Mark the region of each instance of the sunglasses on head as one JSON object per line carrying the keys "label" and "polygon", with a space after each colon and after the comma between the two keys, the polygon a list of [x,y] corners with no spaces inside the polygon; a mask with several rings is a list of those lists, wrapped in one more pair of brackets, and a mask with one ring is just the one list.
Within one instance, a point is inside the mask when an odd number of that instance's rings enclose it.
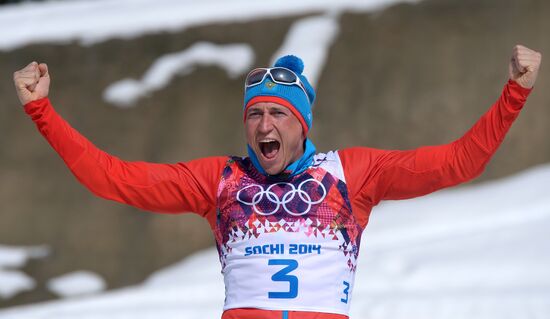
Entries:
{"label": "sunglasses on head", "polygon": [[250,71],[246,78],[245,83],[245,89],[259,84],[263,82],[266,76],[269,75],[271,79],[274,83],[285,85],[296,85],[300,87],[306,95],[310,103],[312,103],[303,84],[298,76],[292,70],[282,67],[275,67],[271,68],[258,68]]}

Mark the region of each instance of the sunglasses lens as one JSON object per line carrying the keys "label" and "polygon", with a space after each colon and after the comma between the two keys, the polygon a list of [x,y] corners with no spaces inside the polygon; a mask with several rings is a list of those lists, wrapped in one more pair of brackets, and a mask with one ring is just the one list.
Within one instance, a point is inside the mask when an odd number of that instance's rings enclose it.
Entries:
{"label": "sunglasses lens", "polygon": [[257,69],[252,71],[248,74],[248,75],[246,79],[246,85],[248,86],[256,84],[262,81],[262,80],[264,76],[267,72],[267,70],[263,69]]}
{"label": "sunglasses lens", "polygon": [[296,82],[297,77],[294,73],[286,69],[282,68],[275,68],[271,69],[271,74],[274,80],[277,81],[285,83],[292,83]]}

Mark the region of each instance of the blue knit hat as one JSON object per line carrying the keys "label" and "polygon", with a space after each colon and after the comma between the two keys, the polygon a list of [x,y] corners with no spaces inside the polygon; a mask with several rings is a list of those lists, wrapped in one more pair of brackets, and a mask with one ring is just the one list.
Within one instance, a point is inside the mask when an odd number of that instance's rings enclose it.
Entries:
{"label": "blue knit hat", "polygon": [[298,76],[304,87],[306,94],[299,85],[287,85],[274,83],[270,77],[266,76],[262,83],[256,85],[245,89],[244,104],[244,113],[246,118],[246,110],[252,105],[261,102],[274,102],[289,108],[300,121],[304,130],[304,134],[308,132],[312,125],[312,108],[315,97],[315,92],[306,77],[302,74],[304,67],[303,61],[299,57],[292,55],[288,55],[280,58],[276,61],[274,67],[283,67],[292,70]]}

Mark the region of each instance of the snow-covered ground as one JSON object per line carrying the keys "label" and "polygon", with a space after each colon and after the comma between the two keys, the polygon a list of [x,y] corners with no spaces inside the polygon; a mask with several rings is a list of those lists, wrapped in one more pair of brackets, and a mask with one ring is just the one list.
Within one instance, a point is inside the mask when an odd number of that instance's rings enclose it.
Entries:
{"label": "snow-covered ground", "polygon": [[179,30],[200,25],[238,21],[246,21],[316,12],[365,11],[377,10],[399,2],[415,2],[419,0],[279,0],[275,2],[250,0],[154,0],[74,0],[70,1],[49,1],[42,3],[26,3],[1,7],[0,13],[0,30],[9,30],[0,36],[0,50],[10,50],[32,43],[56,42],[61,43],[77,40],[84,44],[92,44],[112,38],[132,38],[143,34]]}
{"label": "snow-covered ground", "polygon": [[[314,87],[322,72],[328,52],[339,31],[338,18],[342,11],[367,11],[380,10],[397,2],[414,2],[418,0],[300,0],[279,0],[276,6],[269,2],[250,0],[205,0],[201,1],[161,0],[152,1],[144,0],[74,0],[65,2],[51,1],[4,6],[0,10],[0,30],[11,30],[0,37],[0,50],[12,50],[28,44],[41,43],[65,43],[76,40],[85,46],[113,38],[131,38],[146,34],[165,31],[181,31],[188,27],[216,23],[253,20],[317,12],[317,16],[304,18],[293,25],[281,47],[273,54],[272,61],[285,54],[295,54],[307,61],[305,72]],[[188,74],[197,65],[216,65],[226,69],[231,76],[238,76],[250,69],[255,55],[248,46],[237,44],[222,46],[206,43],[200,43],[182,52],[169,52],[157,59],[141,79],[122,79],[110,85],[104,92],[104,100],[120,107],[133,106],[137,100],[167,86],[175,75]],[[236,61],[243,61],[238,65],[233,65]]]}
{"label": "snow-covered ground", "polygon": [[105,89],[103,96],[105,100],[119,107],[130,107],[140,98],[147,96],[152,92],[165,88],[175,76],[180,76],[191,73],[196,65],[215,65],[226,70],[229,77],[235,77],[250,70],[254,57],[253,51],[249,46],[244,44],[218,45],[212,43],[202,42],[194,44],[191,48],[187,49],[182,52],[168,54],[158,58],[146,72],[141,80],[128,79],[124,79],[112,84]]}
{"label": "snow-covered ground", "polygon": [[49,249],[45,246],[27,247],[16,247],[0,245],[0,299],[8,299],[16,295],[21,292],[33,290],[36,286],[35,280],[17,268],[23,268],[30,259],[38,259],[46,257],[49,253]]}
{"label": "snow-covered ground", "polygon": [[[104,91],[103,99],[116,106],[123,108],[134,106],[136,101],[147,96],[154,91],[160,90],[168,86],[174,77],[188,75],[198,66],[214,65],[226,70],[229,77],[234,78],[251,70],[255,57],[252,48],[246,44],[217,45],[213,43],[199,42],[181,52],[170,53],[157,58],[143,76],[141,80],[127,78],[116,82],[108,86]],[[294,23],[290,29],[281,47],[273,54],[271,65],[281,56],[289,54],[297,55],[307,62],[304,72],[312,85],[316,85],[324,67],[329,50],[339,31],[338,15],[332,12],[324,15],[304,18]]]}
{"label": "snow-covered ground", "polygon": [[60,297],[71,297],[92,294],[106,290],[107,284],[103,278],[93,272],[80,270],[73,272],[51,279],[47,282],[47,288],[53,293]]}
{"label": "snow-covered ground", "polygon": [[[363,236],[351,309],[351,318],[392,319],[547,319],[550,315],[550,194],[548,187],[550,180],[550,164],[528,170],[512,177],[483,184],[442,191],[418,199],[395,202],[384,202],[374,210],[369,224]],[[77,318],[82,319],[219,318],[223,304],[224,288],[216,250],[212,248],[198,253],[173,266],[157,272],[141,285],[104,293],[96,296],[68,299],[9,309],[0,311],[0,319],[14,319]]]}

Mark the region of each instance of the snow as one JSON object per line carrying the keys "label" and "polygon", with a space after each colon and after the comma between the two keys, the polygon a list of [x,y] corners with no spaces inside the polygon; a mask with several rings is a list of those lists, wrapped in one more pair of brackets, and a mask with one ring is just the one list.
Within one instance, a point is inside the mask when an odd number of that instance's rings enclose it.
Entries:
{"label": "snow", "polygon": [[[550,198],[546,187],[550,178],[550,165],[542,165],[505,179],[441,191],[413,200],[384,202],[373,211],[370,222],[362,238],[361,252],[355,283],[350,317],[380,319],[493,319],[547,318],[550,311],[550,216]],[[223,304],[224,288],[216,249],[212,248],[196,254],[172,266],[155,273],[141,285],[103,293],[97,296],[75,299],[69,299],[13,308],[0,311],[1,319],[76,318],[82,319],[111,318],[119,319],[166,318],[219,318]]]}
{"label": "snow", "polygon": [[46,257],[49,254],[49,250],[47,246],[21,247],[8,246],[4,245],[0,245],[0,268],[18,268],[22,267],[26,264],[29,259],[34,258],[34,259]]}
{"label": "snow", "polygon": [[72,1],[51,1],[40,3],[23,3],[15,5],[3,6],[0,10],[0,30],[9,30],[0,36],[0,50],[12,50],[33,43],[65,43],[76,41],[88,45],[114,38],[132,38],[146,34],[168,31],[180,31],[190,27],[208,24],[255,20],[265,18],[304,14],[314,12],[363,11],[380,9],[404,0],[279,0],[275,6],[272,2],[249,0],[204,0],[200,1],[186,0],[74,0]]}
{"label": "snow", "polygon": [[[196,253],[176,264],[154,273],[145,281],[144,285],[150,287],[164,287],[171,286],[188,285],[192,286],[196,282],[203,282],[205,278],[212,274],[219,276],[220,266],[216,249],[209,249]],[[223,285],[221,287],[223,291]]]}
{"label": "snow", "polygon": [[[141,80],[129,79],[124,79],[110,85],[105,90],[103,94],[104,100],[118,107],[125,108],[134,106],[139,99],[148,96],[153,92],[166,88],[174,77],[190,74],[196,65],[214,65],[224,69],[230,78],[234,78],[249,71],[254,61],[254,52],[249,45],[241,44],[219,45],[200,41],[184,51],[165,55],[158,58],[146,72]],[[271,65],[281,56],[289,54],[297,55],[307,62],[304,72],[311,84],[315,86],[322,71],[330,48],[338,33],[339,28],[338,21],[338,14],[329,13],[322,16],[301,19],[291,27],[282,46],[273,55]]]}
{"label": "snow", "polygon": [[20,268],[25,266],[29,259],[37,259],[46,257],[49,253],[49,249],[45,246],[20,247],[0,245],[0,299],[9,299],[21,292],[33,290],[36,286],[34,279],[20,271],[7,268]]}
{"label": "snow", "polygon": [[[158,58],[146,72],[141,80],[129,79],[124,79],[110,85],[105,90],[103,96],[104,100],[118,107],[125,108],[134,106],[138,100],[166,87],[174,77],[190,74],[196,65],[214,65],[224,69],[230,78],[234,78],[249,71],[254,61],[254,53],[249,45],[241,44],[219,45],[200,41],[184,51],[165,55]],[[291,27],[282,46],[273,55],[271,65],[281,56],[289,54],[297,55],[307,62],[304,73],[314,87],[323,69],[329,49],[335,39],[339,29],[338,20],[338,15],[333,13],[299,20]]]}
{"label": "snow", "polygon": [[297,55],[305,61],[304,73],[312,86],[315,87],[323,70],[329,50],[339,32],[339,28],[338,19],[339,15],[333,12],[330,12],[324,15],[301,19],[293,24],[288,33],[283,44],[273,55],[271,65],[274,65],[275,61],[281,56],[290,54]]}
{"label": "snow", "polygon": [[[3,6],[0,10],[0,29],[7,30],[0,39],[0,50],[13,50],[26,45],[40,43],[67,43],[75,40],[86,46],[113,38],[132,38],[147,34],[169,31],[182,31],[189,27],[217,23],[238,22],[293,15],[316,13],[321,15],[302,19],[293,25],[281,47],[273,54],[272,61],[285,54],[295,54],[307,61],[304,73],[315,88],[322,72],[329,50],[339,31],[338,19],[342,11],[368,11],[379,10],[398,2],[414,2],[418,0],[300,0],[279,0],[276,6],[269,2],[250,0],[207,0],[199,1],[159,0],[155,1],[141,0],[75,0],[65,2],[51,1]],[[206,43],[197,43],[186,51],[167,54],[158,58],[140,80],[132,79],[122,79],[108,86],[103,93],[103,98],[113,105],[124,108],[134,106],[139,99],[167,86],[176,75],[184,75],[190,73],[195,65],[217,65],[226,69],[232,78],[238,76],[250,69],[254,55],[250,48],[232,49],[239,52],[227,53],[224,47]],[[245,46],[235,44],[230,46]]]}
{"label": "snow", "polygon": [[545,185],[550,179],[550,165],[530,169],[519,175],[498,181],[436,193],[429,196],[406,201],[383,203],[374,213],[363,237],[362,253],[368,268],[360,267],[356,278],[357,288],[354,293],[355,307],[352,306],[352,317],[389,318],[545,318],[550,311],[550,236],[547,230],[550,225],[550,199]]}
{"label": "snow", "polygon": [[20,271],[12,270],[6,270],[0,269],[0,299],[9,299],[21,292],[25,291],[29,291],[33,290],[36,286],[35,282],[32,278]]}
{"label": "snow", "polygon": [[104,92],[103,97],[106,101],[123,108],[133,106],[137,100],[148,95],[152,92],[159,90],[167,86],[171,80],[177,75],[183,75],[191,73],[196,65],[214,65],[219,67],[225,69],[229,77],[234,78],[246,72],[250,69],[254,59],[254,54],[249,45],[242,44],[220,45],[204,42],[200,42],[183,51],[164,55],[158,58],[145,73],[141,80],[125,79],[119,81],[107,87]]}
{"label": "snow", "polygon": [[104,291],[107,285],[104,279],[95,273],[88,271],[75,271],[65,275],[51,279],[47,283],[48,290],[61,297],[71,297],[92,294]]}

